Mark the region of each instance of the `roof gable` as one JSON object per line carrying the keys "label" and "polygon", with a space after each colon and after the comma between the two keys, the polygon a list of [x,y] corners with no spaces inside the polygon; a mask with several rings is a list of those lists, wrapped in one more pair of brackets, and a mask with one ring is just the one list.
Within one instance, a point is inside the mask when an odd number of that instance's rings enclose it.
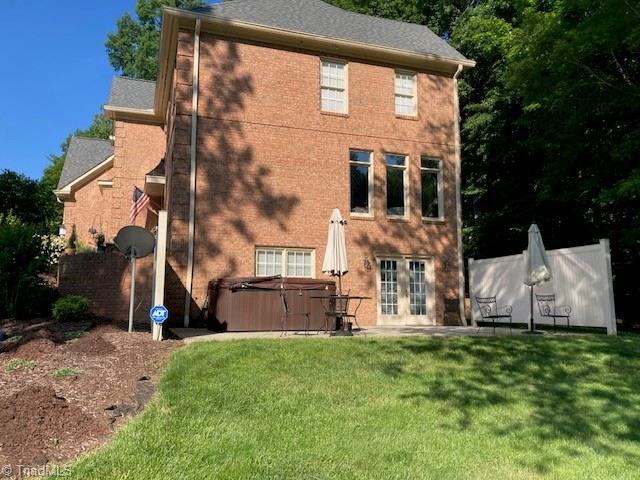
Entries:
{"label": "roof gable", "polygon": [[425,26],[376,17],[347,11],[318,0],[234,0],[195,8],[192,11],[225,19],[247,22],[275,28],[351,41],[401,50],[420,54],[431,55],[454,60],[466,60],[466,58]]}
{"label": "roof gable", "polygon": [[105,161],[114,154],[114,148],[110,140],[81,137],[73,136],[70,141],[58,185],[58,190],[62,189]]}

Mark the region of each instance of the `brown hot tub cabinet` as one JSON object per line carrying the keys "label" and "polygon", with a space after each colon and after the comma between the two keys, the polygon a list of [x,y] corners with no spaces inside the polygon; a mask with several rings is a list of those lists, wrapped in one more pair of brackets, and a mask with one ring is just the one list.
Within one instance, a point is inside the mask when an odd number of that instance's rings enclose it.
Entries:
{"label": "brown hot tub cabinet", "polygon": [[[324,301],[313,297],[335,295],[335,283],[332,281],[298,278],[260,277],[246,277],[244,278],[226,278],[214,280],[209,283],[208,329],[216,331],[274,331],[281,330],[284,313],[280,292],[284,288],[290,312],[310,312],[310,330],[317,330],[323,328],[325,320]],[[287,323],[287,330],[305,330],[305,316],[289,316]],[[334,325],[330,322],[329,329],[333,329]]]}

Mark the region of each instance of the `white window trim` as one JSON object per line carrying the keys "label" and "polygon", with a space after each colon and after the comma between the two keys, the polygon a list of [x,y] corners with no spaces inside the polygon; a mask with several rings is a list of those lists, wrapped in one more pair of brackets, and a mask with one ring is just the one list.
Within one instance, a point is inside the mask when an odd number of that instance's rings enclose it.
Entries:
{"label": "white window trim", "polygon": [[[426,155],[422,155],[420,158],[420,171],[421,175],[420,178],[421,196],[422,194],[422,171],[433,172],[437,172],[437,184],[438,206],[438,217],[432,217],[424,216],[422,210],[421,212],[422,220],[426,222],[444,222],[445,219],[444,208],[443,174],[443,160],[437,157],[433,157]],[[422,159],[438,160],[440,166],[436,169],[434,168],[422,167]],[[419,207],[422,209],[422,199]]]}
{"label": "white window trim", "polygon": [[[325,114],[344,115],[348,115],[349,111],[349,75],[348,62],[340,59],[325,57],[320,57],[319,70],[319,101],[320,111]],[[324,62],[340,64],[344,66],[344,112],[339,112],[327,110],[323,110],[322,105],[322,92],[323,88],[340,91],[340,90],[333,87],[324,87],[322,83],[322,68]]]}
{"label": "white window trim", "polygon": [[[435,257],[427,255],[376,254],[376,289],[377,297],[376,301],[377,305],[377,325],[437,325],[436,317],[437,318],[435,306],[437,281],[435,267]],[[427,311],[426,315],[410,315],[410,301],[408,289],[409,285],[409,261],[424,261],[428,264],[425,272],[426,278],[431,281],[433,287],[430,294],[427,298]],[[380,280],[381,264],[383,260],[394,260],[398,262],[398,268],[397,272],[398,278],[398,314],[394,315],[390,314],[383,315],[381,302],[382,296]]]}
{"label": "white window trim", "polygon": [[[406,70],[398,70],[397,68],[394,72],[394,111],[396,116],[405,117],[409,117],[414,118],[418,116],[418,76],[417,72]],[[410,75],[414,77],[413,87],[413,104],[414,110],[412,114],[402,113],[397,112],[395,104],[395,100],[397,95],[396,88],[396,74]],[[405,95],[399,95],[407,98],[409,98]]]}
{"label": "white window trim", "polygon": [[[316,265],[316,256],[315,249],[308,248],[286,247],[259,246],[255,247],[254,256],[254,268],[255,276],[260,277],[265,277],[269,275],[258,275],[258,251],[277,251],[282,252],[282,276],[290,278],[316,278],[315,263]],[[287,255],[290,251],[309,253],[311,254],[311,274],[309,277],[305,276],[301,277],[289,277],[287,274]]]}
{"label": "white window trim", "polygon": [[[385,204],[388,198],[388,193],[387,191],[388,187],[387,168],[404,169],[403,176],[404,209],[404,215],[394,215],[388,213],[388,205],[385,205],[386,218],[400,220],[408,220],[410,215],[410,203],[409,180],[409,169],[410,159],[409,155],[390,152],[385,152],[383,156],[385,168]],[[388,165],[386,162],[386,155],[391,155],[400,156],[405,158],[405,166],[400,166]]]}
{"label": "white window trim", "polygon": [[[362,149],[352,148],[348,150],[350,155],[351,152],[364,152],[369,154],[369,164],[363,163],[364,162],[352,161],[349,157],[349,176],[350,174],[350,169],[352,164],[365,166],[368,166],[368,200],[369,210],[367,213],[351,212],[351,205],[349,205],[350,216],[357,218],[374,218],[374,208],[373,204],[374,200],[374,156],[373,151]],[[351,196],[351,181],[349,181],[350,194],[349,201]]]}

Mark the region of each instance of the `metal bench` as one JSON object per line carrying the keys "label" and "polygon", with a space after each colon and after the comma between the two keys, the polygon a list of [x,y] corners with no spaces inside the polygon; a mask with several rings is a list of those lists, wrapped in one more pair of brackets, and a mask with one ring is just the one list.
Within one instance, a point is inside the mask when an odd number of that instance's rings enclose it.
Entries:
{"label": "metal bench", "polygon": [[512,329],[512,305],[497,306],[497,301],[495,296],[491,297],[475,297],[475,298],[483,320],[492,321],[493,331],[495,334],[495,324],[496,320],[509,319],[509,328]]}
{"label": "metal bench", "polygon": [[554,329],[556,329],[556,318],[566,319],[568,329],[570,326],[570,315],[572,310],[570,306],[567,305],[555,306],[555,294],[543,295],[535,294],[538,305],[541,318],[542,317],[553,318]]}

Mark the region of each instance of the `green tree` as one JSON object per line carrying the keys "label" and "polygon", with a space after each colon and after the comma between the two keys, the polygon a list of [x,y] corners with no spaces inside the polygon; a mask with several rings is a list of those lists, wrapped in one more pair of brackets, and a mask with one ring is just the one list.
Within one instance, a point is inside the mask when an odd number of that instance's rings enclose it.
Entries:
{"label": "green tree", "polygon": [[44,220],[39,204],[39,187],[38,182],[22,174],[9,170],[4,170],[0,172],[0,201],[0,216],[13,215],[22,222],[36,224],[43,222]]}
{"label": "green tree", "polygon": [[407,22],[426,25],[433,31],[444,38],[449,38],[453,27],[461,15],[480,1],[478,0],[330,0],[327,2],[350,11]]}
{"label": "green tree", "polygon": [[614,265],[617,310],[630,316],[635,309],[635,300],[640,294],[640,284],[635,273],[640,265],[640,124],[640,5],[626,0],[554,0],[539,5],[533,2],[523,10],[523,23],[516,35],[508,59],[507,77],[510,87],[521,96],[523,103],[522,117],[532,130],[527,142],[528,150],[536,153],[541,166],[536,197],[538,207],[549,214],[550,221],[547,227],[550,237],[559,244],[578,244],[604,237],[611,238]]}
{"label": "green tree", "polygon": [[189,9],[204,4],[203,0],[136,0],[135,17],[127,12],[118,19],[116,31],[109,34],[105,44],[110,62],[114,69],[126,76],[139,79],[156,80],[161,27],[162,11],[162,6],[168,6]]}
{"label": "green tree", "polygon": [[477,62],[477,66],[463,75],[460,87],[462,123],[463,161],[463,217],[466,256],[485,257],[519,252],[523,249],[528,225],[535,217],[535,185],[539,164],[525,143],[530,134],[528,124],[522,118],[522,103],[518,94],[511,88],[506,79],[507,58],[511,49],[513,36],[520,26],[522,17],[514,1],[489,0],[464,10],[452,28],[451,42],[458,49]]}

